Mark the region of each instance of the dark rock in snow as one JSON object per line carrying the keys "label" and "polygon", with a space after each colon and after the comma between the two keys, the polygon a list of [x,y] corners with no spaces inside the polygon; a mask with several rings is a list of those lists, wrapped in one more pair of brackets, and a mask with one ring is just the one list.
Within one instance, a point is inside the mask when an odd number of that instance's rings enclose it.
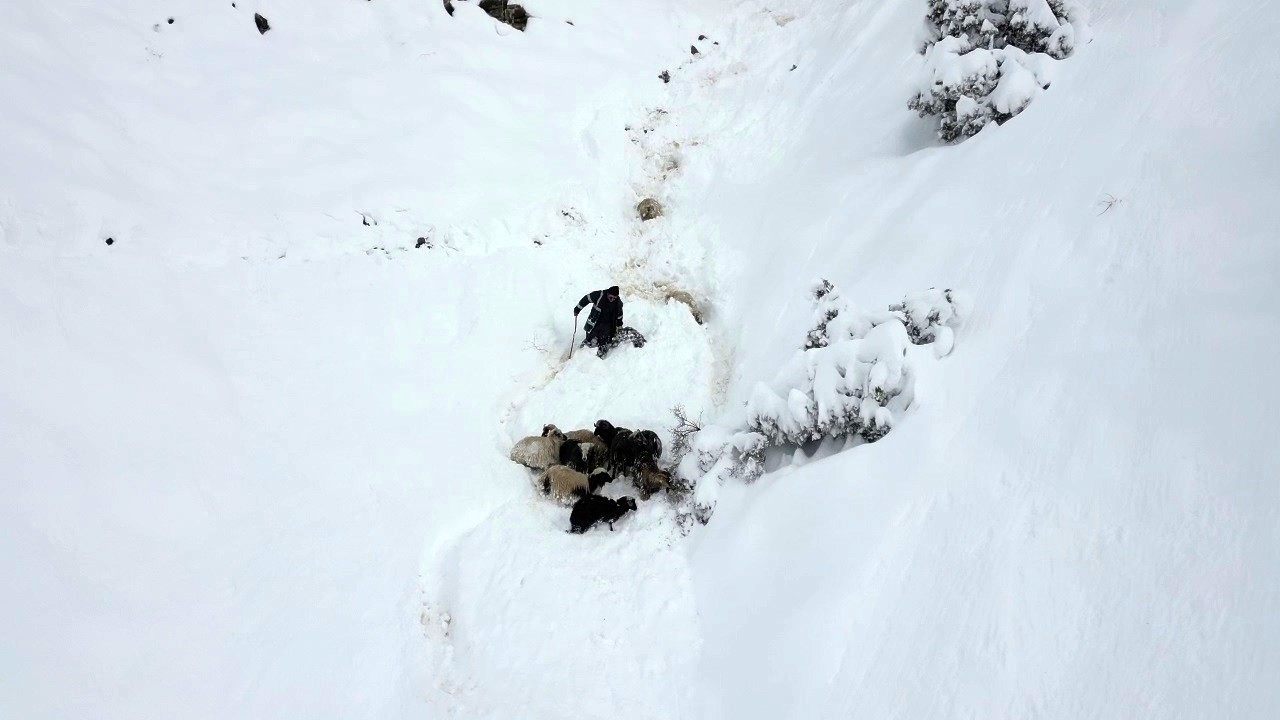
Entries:
{"label": "dark rock in snow", "polygon": [[271,29],[268,20],[263,16],[261,14],[255,13],[254,19],[257,28],[261,34],[264,34]]}
{"label": "dark rock in snow", "polygon": [[642,221],[647,221],[659,217],[663,215],[663,208],[661,204],[653,198],[646,198],[639,203],[636,207],[639,216]]}
{"label": "dark rock in snow", "polygon": [[793,71],[799,67],[795,64],[793,64],[790,69],[789,71]]}
{"label": "dark rock in snow", "polygon": [[696,55],[700,54],[699,50],[695,46],[691,45],[690,49],[691,55]]}
{"label": "dark rock in snow", "polygon": [[521,31],[525,30],[530,16],[523,6],[511,3],[507,0],[480,0],[479,7],[492,17]]}
{"label": "dark rock in snow", "polygon": [[432,247],[428,240],[424,237],[418,237],[414,248],[420,248],[424,246],[428,247],[429,250]]}
{"label": "dark rock in snow", "polygon": [[454,12],[454,8],[451,0],[443,0],[444,8],[449,16],[453,16]]}
{"label": "dark rock in snow", "polygon": [[669,72],[664,70],[659,76],[659,77],[663,82],[665,84],[670,82],[670,76]]}
{"label": "dark rock in snow", "polygon": [[109,237],[105,239],[105,244],[109,246],[113,245],[115,241],[113,237]]}
{"label": "dark rock in snow", "polygon": [[167,24],[171,24],[170,25],[174,24],[175,20],[175,19],[171,17],[167,19]]}
{"label": "dark rock in snow", "polygon": [[703,34],[700,34],[697,39],[698,41],[702,41],[707,39],[707,36]]}

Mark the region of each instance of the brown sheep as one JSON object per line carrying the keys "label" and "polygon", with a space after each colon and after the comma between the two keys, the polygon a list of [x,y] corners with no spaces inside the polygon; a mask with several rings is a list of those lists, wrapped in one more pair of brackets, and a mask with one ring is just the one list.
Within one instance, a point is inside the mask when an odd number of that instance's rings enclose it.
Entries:
{"label": "brown sheep", "polygon": [[642,500],[647,500],[655,493],[668,488],[671,481],[669,472],[662,470],[652,463],[643,463],[638,472],[633,479],[633,483],[640,493]]}
{"label": "brown sheep", "polygon": [[606,483],[611,482],[612,478],[604,469],[596,469],[589,476],[563,465],[552,465],[545,470],[539,479],[538,486],[543,493],[551,496],[563,504],[572,504],[576,499],[593,493]]}

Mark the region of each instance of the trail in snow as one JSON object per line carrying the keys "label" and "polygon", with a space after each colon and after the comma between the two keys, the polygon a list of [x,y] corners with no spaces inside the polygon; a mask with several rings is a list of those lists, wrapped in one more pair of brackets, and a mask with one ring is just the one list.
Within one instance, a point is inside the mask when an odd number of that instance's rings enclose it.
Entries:
{"label": "trail in snow", "polygon": [[[543,497],[526,481],[517,496],[454,541],[427,569],[424,590],[433,685],[442,705],[458,717],[595,716],[614,706],[643,717],[680,717],[690,712],[693,691],[686,680],[697,668],[699,634],[684,544],[672,504],[661,494],[643,503],[611,532],[602,527],[581,536],[568,534],[568,510]],[[718,406],[728,363],[717,337],[679,300],[667,298],[672,288],[695,287],[701,312],[711,309],[707,279],[692,284],[693,275],[713,262],[701,237],[681,237],[672,226],[680,211],[643,223],[632,214],[619,231],[626,239],[609,254],[596,245],[590,254],[610,283],[622,285],[626,321],[647,336],[644,348],[621,345],[602,360],[589,348],[561,354],[572,338],[566,324],[577,295],[562,298],[563,316],[542,327],[529,342],[539,349],[546,365],[518,387],[500,420],[511,443],[553,422],[563,429],[590,428],[601,417],[621,426],[656,430],[669,446],[670,410],[680,404],[696,415],[712,414]],[[671,140],[659,140],[654,127],[668,114],[649,112],[646,132],[632,131],[636,196],[664,196],[664,185],[679,173]],[[601,490],[607,496],[639,495],[627,480],[618,480]],[[628,677],[611,680],[607,676],[621,672]]]}

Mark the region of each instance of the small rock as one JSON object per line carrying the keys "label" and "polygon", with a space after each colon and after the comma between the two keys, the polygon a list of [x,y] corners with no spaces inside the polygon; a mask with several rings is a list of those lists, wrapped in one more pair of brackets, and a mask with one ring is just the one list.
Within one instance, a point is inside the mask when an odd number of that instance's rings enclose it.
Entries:
{"label": "small rock", "polygon": [[527,10],[522,5],[511,3],[507,0],[480,0],[479,7],[492,17],[521,31],[525,30],[529,17]]}
{"label": "small rock", "polygon": [[113,245],[115,241],[113,237],[109,237],[105,239],[105,244],[109,246]]}
{"label": "small rock", "polygon": [[454,12],[454,8],[451,0],[443,0],[444,8],[449,16],[453,16]]}
{"label": "small rock", "polygon": [[793,71],[799,67],[795,64],[793,64],[790,69],[789,71]]}
{"label": "small rock", "polygon": [[707,36],[703,34],[700,34],[697,39],[698,41],[702,41],[707,39]]}
{"label": "small rock", "polygon": [[171,25],[175,23],[175,19],[171,17],[167,19],[167,24]]}
{"label": "small rock", "polygon": [[565,23],[571,26],[575,26],[575,24],[574,22],[570,20],[566,20]]}
{"label": "small rock", "polygon": [[692,55],[696,55],[700,54],[699,50],[695,46],[691,45],[690,50],[690,51]]}
{"label": "small rock", "polygon": [[254,19],[257,28],[261,34],[264,34],[271,29],[268,20],[263,16],[261,14],[255,13]]}
{"label": "small rock", "polygon": [[418,237],[414,248],[420,248],[426,245],[430,247],[426,238],[424,237]]}
{"label": "small rock", "polygon": [[670,82],[670,76],[669,72],[664,70],[659,76],[663,83],[665,84]]}
{"label": "small rock", "polygon": [[636,207],[639,216],[642,221],[647,221],[659,217],[663,215],[663,208],[661,204],[653,198],[646,198],[639,203]]}

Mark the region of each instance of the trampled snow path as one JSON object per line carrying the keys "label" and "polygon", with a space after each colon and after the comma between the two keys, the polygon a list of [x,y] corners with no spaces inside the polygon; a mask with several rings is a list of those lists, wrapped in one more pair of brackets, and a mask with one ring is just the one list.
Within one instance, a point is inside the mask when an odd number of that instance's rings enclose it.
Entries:
{"label": "trampled snow path", "polygon": [[[534,490],[532,473],[516,467],[510,476],[525,478],[519,493],[436,554],[424,574],[424,614],[432,687],[439,703],[457,717],[506,719],[513,717],[604,717],[608,708],[625,708],[632,717],[684,717],[690,712],[700,637],[687,554],[671,503],[662,495],[655,496],[609,531],[603,526],[581,536],[568,533],[568,511]],[[561,296],[562,315],[532,328],[528,343],[543,355],[543,367],[513,389],[511,404],[500,419],[507,446],[553,422],[564,430],[590,427],[601,417],[621,426],[653,429],[666,440],[674,406],[684,406],[694,417],[714,412],[725,386],[729,359],[708,327],[698,323],[689,307],[666,292],[712,261],[698,236],[679,237],[670,215],[642,224],[634,218],[614,232],[626,240],[604,253],[596,242],[592,260],[605,268],[605,277],[622,286],[626,323],[646,335],[644,348],[621,345],[602,360],[588,347],[566,352],[573,336],[570,312],[578,295]],[[669,155],[653,152],[650,143],[636,142],[637,195],[656,195],[677,171]],[[639,495],[627,480],[616,481],[602,490],[607,496]],[[607,676],[620,671],[629,676],[616,682]],[[706,275],[693,289],[709,287]],[[711,309],[704,299],[698,311]]]}

